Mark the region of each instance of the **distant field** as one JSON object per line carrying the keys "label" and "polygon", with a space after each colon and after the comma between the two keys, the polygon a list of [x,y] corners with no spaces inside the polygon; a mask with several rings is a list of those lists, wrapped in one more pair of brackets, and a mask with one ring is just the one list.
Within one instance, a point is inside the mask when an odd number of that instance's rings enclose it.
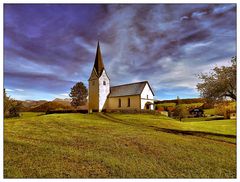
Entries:
{"label": "distant field", "polygon": [[[191,108],[194,108],[203,106],[204,102],[194,102],[196,103],[180,104],[184,107],[189,108],[187,109]],[[174,102],[166,102],[164,103],[158,103],[157,106],[159,108],[173,107],[173,109],[176,105],[176,103]],[[216,112],[216,108],[213,108],[209,109],[204,109],[204,114],[207,115],[215,115],[219,113]],[[236,102],[230,102],[228,106],[226,107],[230,110],[236,110]]]}
{"label": "distant field", "polygon": [[[38,177],[45,178],[236,178],[236,149],[235,140],[232,136],[236,135],[236,121],[234,120],[187,122],[181,122],[165,117],[157,115],[141,114],[110,114],[106,115],[94,114],[60,114],[42,115],[30,113],[23,113],[22,117],[17,119],[4,119],[4,178],[34,178]],[[190,131],[190,134],[181,133],[181,131]],[[206,131],[206,135],[202,133]]]}
{"label": "distant field", "polygon": [[[221,120],[205,121],[204,118],[191,118],[183,119],[182,122],[179,121],[168,117],[156,115],[142,114],[107,114],[109,115],[116,118],[121,119],[128,121],[132,123],[140,124],[148,126],[156,126],[161,128],[165,128],[183,130],[198,131],[202,131],[214,133],[236,135],[236,120]],[[186,121],[188,122],[183,122]]]}
{"label": "distant field", "polygon": [[216,113],[215,108],[211,108],[213,109],[204,109],[204,114],[207,115],[215,115]]}

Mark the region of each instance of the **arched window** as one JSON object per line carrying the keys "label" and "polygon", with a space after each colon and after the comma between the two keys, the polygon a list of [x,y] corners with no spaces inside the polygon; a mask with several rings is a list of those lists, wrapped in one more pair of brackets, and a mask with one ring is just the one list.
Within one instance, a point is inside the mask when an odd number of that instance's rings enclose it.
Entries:
{"label": "arched window", "polygon": [[130,107],[130,98],[128,98],[128,107]]}
{"label": "arched window", "polygon": [[147,94],[147,98],[148,100],[148,96]]}
{"label": "arched window", "polygon": [[103,85],[106,85],[106,81],[103,81]]}
{"label": "arched window", "polygon": [[121,99],[119,99],[118,102],[118,107],[121,107]]}

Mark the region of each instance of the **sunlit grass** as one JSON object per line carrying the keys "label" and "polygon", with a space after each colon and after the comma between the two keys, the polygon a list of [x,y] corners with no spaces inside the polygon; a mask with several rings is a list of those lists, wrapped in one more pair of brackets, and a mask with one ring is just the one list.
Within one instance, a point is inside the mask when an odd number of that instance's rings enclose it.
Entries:
{"label": "sunlit grass", "polygon": [[[144,124],[159,125],[159,122],[166,126],[181,129],[183,123],[167,118],[144,114],[138,115],[122,115],[114,114],[114,117],[120,117],[125,120],[133,122],[133,125],[129,125],[118,123],[102,118],[97,114],[54,114],[40,116],[26,117],[15,119],[6,119],[4,122],[4,177],[9,178],[17,177],[33,178],[37,177],[58,178],[163,178],[236,178],[236,145],[228,143],[216,141],[205,138],[193,136],[172,134],[159,131],[142,126],[135,126],[134,122],[140,122]],[[189,125],[189,128],[197,127]],[[203,126],[196,126],[203,128]]]}
{"label": "sunlit grass", "polygon": [[225,134],[236,135],[236,120],[221,120],[205,121],[205,118],[190,118],[184,119],[180,122],[181,121],[177,120],[164,116],[159,115],[139,114],[109,114],[109,115],[114,117],[120,119],[126,120],[132,123],[141,124],[143,124],[149,126],[157,126],[163,128],[176,129],[185,130],[198,131],[202,131],[221,134]]}

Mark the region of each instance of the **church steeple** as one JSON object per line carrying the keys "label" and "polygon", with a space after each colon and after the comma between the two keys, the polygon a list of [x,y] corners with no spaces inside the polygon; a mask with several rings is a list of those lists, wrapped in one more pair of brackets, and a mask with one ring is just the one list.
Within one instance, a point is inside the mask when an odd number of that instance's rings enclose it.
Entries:
{"label": "church steeple", "polygon": [[101,111],[105,108],[106,108],[108,94],[110,93],[110,81],[108,76],[104,67],[103,61],[100,48],[99,42],[98,41],[97,46],[96,55],[94,65],[92,71],[92,72],[88,81],[89,81],[89,93],[88,102],[89,112],[94,111]]}
{"label": "church steeple", "polygon": [[97,47],[95,60],[94,67],[94,68],[96,72],[98,77],[100,77],[104,68],[104,66],[101,53],[99,41],[98,42]]}

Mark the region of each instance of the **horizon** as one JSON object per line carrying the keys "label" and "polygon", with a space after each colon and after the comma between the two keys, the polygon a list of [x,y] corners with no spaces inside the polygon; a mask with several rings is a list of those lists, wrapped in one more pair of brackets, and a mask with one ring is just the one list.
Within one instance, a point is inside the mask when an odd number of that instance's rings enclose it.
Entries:
{"label": "horizon", "polygon": [[[29,99],[25,100],[18,100],[21,101],[53,101],[57,99],[62,99],[60,100],[68,99],[72,99],[69,97],[67,98],[54,98],[51,100],[43,100],[45,99],[33,100]],[[154,101],[164,101],[177,100],[177,98],[173,99],[166,99],[160,100],[162,99],[158,100],[160,99],[154,99]],[[182,100],[193,99],[199,99],[202,97],[188,98],[180,98],[180,97],[178,98]]]}
{"label": "horizon", "polygon": [[130,4],[126,5],[118,4],[91,4],[14,4],[4,4],[4,87],[8,95],[17,100],[45,100],[49,101],[58,98],[62,99],[67,98],[71,88],[75,83],[82,81],[88,88],[88,79],[93,67],[98,40],[99,40],[105,69],[110,78],[110,85],[114,86],[147,80],[155,92],[155,100],[173,100],[178,96],[182,99],[189,98],[200,98],[199,94],[196,89],[196,85],[199,81],[196,75],[203,72],[207,73],[216,66],[230,66],[231,57],[236,56],[236,4],[226,4]]}

